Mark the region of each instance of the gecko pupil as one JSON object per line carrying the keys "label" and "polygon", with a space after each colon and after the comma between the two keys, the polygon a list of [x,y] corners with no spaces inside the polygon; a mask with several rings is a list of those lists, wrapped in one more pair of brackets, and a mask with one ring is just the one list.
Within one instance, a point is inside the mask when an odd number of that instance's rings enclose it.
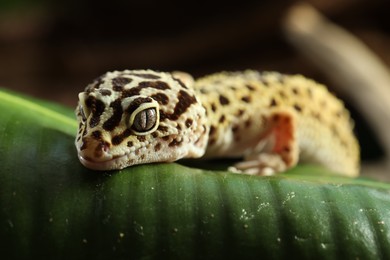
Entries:
{"label": "gecko pupil", "polygon": [[133,125],[131,126],[138,132],[144,132],[148,131],[154,127],[156,123],[157,119],[156,112],[155,108],[149,108],[140,112],[135,116]]}

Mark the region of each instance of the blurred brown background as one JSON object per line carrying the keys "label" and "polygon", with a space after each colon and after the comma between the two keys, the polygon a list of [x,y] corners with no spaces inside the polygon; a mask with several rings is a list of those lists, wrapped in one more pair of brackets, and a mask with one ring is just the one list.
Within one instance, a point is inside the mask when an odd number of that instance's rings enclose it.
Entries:
{"label": "blurred brown background", "polygon": [[[240,1],[235,2],[225,1],[159,1],[155,0],[135,1],[113,0],[59,0],[55,1],[43,0],[1,0],[0,5],[0,86],[42,98],[53,100],[71,107],[76,105],[78,93],[94,78],[108,70],[134,69],[181,70],[198,76],[222,70],[240,70],[249,68],[260,70],[274,70],[286,73],[299,73],[315,79],[332,87],[325,75],[291,46],[282,32],[281,25],[288,9],[297,2],[292,0]],[[341,0],[306,0],[332,21],[353,33],[374,51],[390,67],[390,2],[385,0],[369,1]],[[365,121],[348,102],[348,97],[341,96],[352,110],[353,116],[357,122],[357,132],[363,148],[362,153],[364,159],[374,159],[382,156],[382,150],[370,128]]]}

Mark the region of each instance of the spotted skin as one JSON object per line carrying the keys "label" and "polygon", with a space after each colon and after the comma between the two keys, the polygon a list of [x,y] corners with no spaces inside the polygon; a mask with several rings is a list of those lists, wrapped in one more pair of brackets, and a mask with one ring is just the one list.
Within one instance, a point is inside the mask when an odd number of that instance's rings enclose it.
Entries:
{"label": "spotted skin", "polygon": [[172,162],[182,158],[199,157],[209,158],[228,157],[239,157],[244,159],[228,169],[240,173],[265,175],[281,172],[296,165],[299,160],[319,164],[346,176],[356,176],[359,172],[359,145],[352,132],[353,126],[349,114],[342,102],[329,93],[324,86],[299,75],[290,76],[272,72],[261,73],[253,71],[214,74],[195,80],[190,75],[180,72],[166,73],[147,70],[109,72],[92,82],[79,96],[79,104],[76,110],[79,126],[76,142],[79,158],[86,167],[97,170],[109,170],[120,169],[132,165],[157,162]]}

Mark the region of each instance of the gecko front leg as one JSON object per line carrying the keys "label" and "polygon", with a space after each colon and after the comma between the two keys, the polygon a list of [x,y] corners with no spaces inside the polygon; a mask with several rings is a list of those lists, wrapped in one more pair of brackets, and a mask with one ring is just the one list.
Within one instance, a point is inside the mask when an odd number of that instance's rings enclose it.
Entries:
{"label": "gecko front leg", "polygon": [[237,163],[232,167],[229,168],[230,171],[255,175],[272,175],[276,173],[281,172],[297,164],[299,152],[296,130],[296,115],[293,111],[287,110],[273,110],[265,119],[267,125],[264,132],[259,136],[257,144],[254,149],[249,151],[244,157],[243,161]]}

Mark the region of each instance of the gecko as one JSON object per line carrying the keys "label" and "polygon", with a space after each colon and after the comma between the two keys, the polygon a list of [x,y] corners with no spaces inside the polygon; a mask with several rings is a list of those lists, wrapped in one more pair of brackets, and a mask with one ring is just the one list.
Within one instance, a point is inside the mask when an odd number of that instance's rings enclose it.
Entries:
{"label": "gecko", "polygon": [[229,167],[229,171],[254,175],[270,175],[285,171],[301,162],[321,165],[337,173],[347,176],[357,176],[359,172],[359,144],[353,132],[353,121],[342,101],[329,92],[325,86],[301,75],[288,75],[275,72],[261,72],[250,70],[235,72],[221,72],[195,79],[188,73],[178,71],[169,73],[150,70],[125,70],[109,72],[97,78],[80,93],[76,114],[79,126],[75,142],[80,162],[88,168],[101,171],[122,169],[129,166],[141,164],[176,161],[183,158],[241,158],[238,162]]}

